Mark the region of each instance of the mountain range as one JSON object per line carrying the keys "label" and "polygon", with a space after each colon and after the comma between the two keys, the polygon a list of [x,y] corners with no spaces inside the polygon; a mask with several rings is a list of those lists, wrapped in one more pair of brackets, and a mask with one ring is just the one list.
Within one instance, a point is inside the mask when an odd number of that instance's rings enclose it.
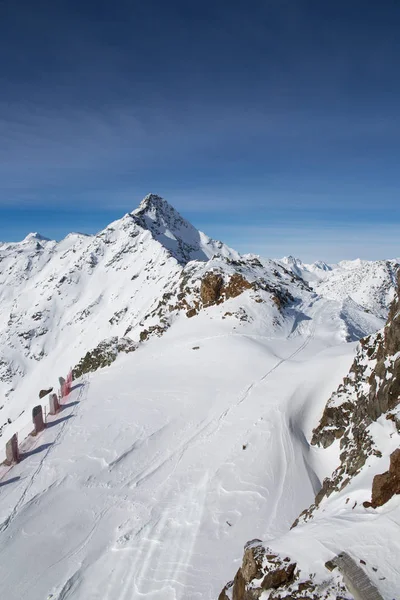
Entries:
{"label": "mountain range", "polygon": [[[29,431],[32,408],[40,402],[39,393],[58,386],[58,378],[72,368],[76,385],[60,418],[50,421],[41,439],[30,443],[20,464],[0,473],[0,551],[4,552],[0,572],[0,588],[8,599],[158,599],[221,599],[246,600],[257,598],[354,598],[339,570],[328,571],[324,565],[342,551],[368,564],[366,573],[383,598],[393,600],[400,586],[400,575],[396,565],[399,503],[394,495],[383,508],[362,506],[371,496],[373,477],[388,470],[390,457],[399,445],[396,406],[381,381],[397,381],[399,345],[396,310],[398,261],[343,261],[332,266],[320,261],[310,265],[292,257],[273,260],[238,252],[198,231],[161,197],[150,193],[135,210],[91,237],[74,232],[58,243],[33,232],[20,243],[0,243],[0,435],[4,443],[16,432]],[[285,572],[288,580],[268,589],[264,583],[269,573]],[[294,566],[289,576],[284,561],[286,553]]]}

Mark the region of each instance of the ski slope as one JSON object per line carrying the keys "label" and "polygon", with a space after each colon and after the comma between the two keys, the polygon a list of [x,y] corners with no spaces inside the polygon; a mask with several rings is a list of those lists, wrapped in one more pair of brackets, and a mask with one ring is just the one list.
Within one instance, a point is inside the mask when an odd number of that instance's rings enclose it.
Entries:
{"label": "ski slope", "polygon": [[320,480],[329,473],[336,457],[310,450],[306,441],[330,394],[349,367],[354,353],[354,344],[337,344],[337,336],[328,327],[330,303],[318,300],[307,308],[310,318],[300,328],[293,320],[279,336],[270,336],[266,330],[248,322],[233,326],[231,319],[220,318],[227,307],[210,307],[193,319],[180,318],[162,338],[151,340],[134,353],[120,358],[110,367],[99,371],[78,383],[59,419],[38,438],[36,449],[0,481],[0,596],[12,600],[24,598],[68,600],[195,599],[214,600],[240,564],[243,544],[256,535],[265,540],[285,533],[301,510],[311,503]]}
{"label": "ski slope", "polygon": [[328,508],[320,510],[313,521],[287,531],[300,512],[311,504],[323,481],[339,463],[339,444],[324,450],[309,446],[312,430],[318,423],[326,402],[351,366],[356,339],[382,328],[395,288],[396,261],[350,261],[337,266],[305,265],[293,258],[279,262],[239,253],[198,231],[160,197],[149,194],[136,209],[94,236],[72,234],[58,243],[32,233],[21,243],[0,245],[0,347],[1,439],[5,442],[14,432],[29,431],[31,408],[36,405],[39,389],[58,386],[58,377],[104,340],[128,340],[136,350],[119,356],[113,364],[76,381],[68,402],[40,436],[24,441],[22,462],[11,469],[0,466],[0,599],[13,600],[214,600],[241,563],[243,545],[256,536],[289,554],[297,547],[306,548],[301,558],[301,570],[324,577],[324,561],[344,550],[358,556],[364,535],[368,538],[367,560],[377,560],[385,575],[381,587],[389,600],[394,598],[396,579],[389,575],[400,550],[389,534],[398,514],[397,499],[376,518],[358,506],[350,518],[344,495],[348,493],[360,503],[370,494],[372,477],[379,464],[365,471],[366,480],[329,499]]}

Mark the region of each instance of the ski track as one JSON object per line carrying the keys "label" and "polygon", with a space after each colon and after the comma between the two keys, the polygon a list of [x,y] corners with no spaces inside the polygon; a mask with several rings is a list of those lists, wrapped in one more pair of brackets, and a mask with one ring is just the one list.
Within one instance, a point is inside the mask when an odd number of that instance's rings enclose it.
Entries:
{"label": "ski track", "polygon": [[[197,529],[192,527],[190,531],[191,535],[180,533],[169,544],[170,525],[175,522],[179,525],[176,516],[182,514],[180,520],[188,523],[200,525],[201,515],[201,506],[204,502],[207,488],[205,474],[203,480],[179,496],[179,503],[169,503],[155,521],[150,520],[134,538],[135,542],[130,549],[126,547],[118,550],[119,554],[117,564],[114,569],[104,600],[111,600],[115,583],[119,578],[125,581],[118,600],[128,600],[146,595],[146,590],[142,588],[150,581],[160,584],[159,592],[171,585],[171,591],[183,585],[177,578],[179,569],[184,570],[190,563],[190,558],[196,538]],[[314,327],[304,342],[286,358],[280,360],[260,378],[250,384],[238,402],[224,411],[218,418],[208,421],[180,444],[178,449],[161,461],[155,461],[143,470],[129,483],[129,487],[136,487],[151,477],[166,464],[178,457],[173,469],[159,487],[164,489],[185,454],[197,443],[218,433],[225,419],[230,412],[246,401],[254,388],[265,381],[279,367],[299,355],[307,346],[314,337],[315,329]],[[278,478],[278,491],[273,493],[275,497],[269,524],[273,523],[278,511],[284,491],[287,474],[287,448],[290,444],[285,427],[278,418],[273,421],[279,423],[280,431],[278,438],[282,443],[282,451],[279,455]],[[157,566],[163,574],[161,581],[157,573]],[[189,508],[184,511],[187,497]],[[203,497],[199,490],[204,490]],[[119,555],[123,551],[123,558]],[[213,426],[212,431],[207,431]],[[179,597],[174,593],[174,598]]]}
{"label": "ski track", "polygon": [[[191,559],[197,539],[208,492],[216,494],[210,486],[211,478],[216,474],[199,470],[195,462],[188,463],[193,470],[193,481],[190,477],[186,486],[186,471],[174,478],[176,472],[186,454],[204,442],[213,447],[218,443],[217,434],[227,425],[224,435],[229,435],[230,424],[226,418],[247,401],[257,387],[267,385],[269,376],[285,364],[293,360],[303,352],[315,336],[317,321],[313,321],[308,335],[295,350],[285,357],[280,359],[264,374],[251,382],[237,399],[220,413],[199,421],[194,427],[190,425],[174,448],[165,445],[169,440],[171,422],[166,423],[144,438],[144,428],[135,441],[109,463],[98,481],[91,478],[82,483],[83,488],[97,487],[118,490],[125,488],[135,494],[124,499],[134,507],[138,503],[135,499],[137,490],[156,475],[166,469],[161,481],[157,481],[156,493],[149,500],[149,517],[135,532],[135,524],[128,515],[127,525],[131,527],[104,549],[100,559],[107,565],[108,576],[102,588],[102,600],[114,600],[117,587],[119,600],[130,600],[148,595],[153,599],[176,600],[190,594],[190,599],[202,596],[191,587],[190,579],[186,581],[193,569]],[[286,419],[278,416],[278,407],[272,403],[271,424],[279,430],[275,437],[280,447],[277,461],[267,476],[273,483],[273,488],[250,490],[239,488],[253,485],[250,478],[248,486],[239,476],[237,490],[226,490],[226,494],[251,494],[264,500],[272,493],[273,503],[270,508],[266,529],[272,531],[284,494],[289,468],[287,462],[289,455],[293,455],[293,443],[288,432]],[[70,562],[77,558],[90,543],[108,509],[103,504],[109,500],[108,491],[105,496],[99,497],[100,505],[92,527],[84,539],[71,550],[46,567],[29,585],[33,585],[56,565],[67,563],[73,574],[67,578],[55,598],[62,600],[73,598],[78,586],[85,585],[84,571],[88,569],[81,564],[78,570],[72,571]],[[0,532],[4,532],[10,525],[18,513],[43,466],[53,446],[50,446],[38,464],[11,513],[0,527]],[[154,442],[156,453],[151,455],[151,446],[146,460],[132,478],[132,472],[124,474],[123,464],[136,452]],[[67,419],[61,426],[54,441],[54,446],[60,444],[68,423]],[[75,415],[88,386],[87,382],[80,389],[77,403],[71,414]],[[226,511],[223,504],[219,505],[217,500],[216,523],[221,524],[219,515]],[[102,483],[101,477],[115,477]],[[237,441],[232,440],[232,448]],[[226,336],[214,336],[207,339]]]}

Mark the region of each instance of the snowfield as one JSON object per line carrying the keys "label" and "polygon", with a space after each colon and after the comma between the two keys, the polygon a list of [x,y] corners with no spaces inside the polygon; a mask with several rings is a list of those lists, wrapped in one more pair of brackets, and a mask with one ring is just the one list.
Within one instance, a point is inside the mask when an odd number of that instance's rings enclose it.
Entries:
{"label": "snowfield", "polygon": [[[129,354],[121,353],[111,365],[77,378],[60,414],[49,418],[47,429],[22,445],[22,462],[11,468],[0,466],[0,599],[16,600],[215,600],[241,564],[244,543],[256,537],[289,554],[302,552],[301,569],[323,579],[324,562],[343,550],[367,561],[368,571],[386,600],[399,600],[400,513],[398,496],[376,511],[365,509],[361,503],[370,497],[372,476],[388,464],[374,460],[344,491],[323,501],[313,520],[288,530],[303,509],[312,503],[323,481],[339,463],[339,443],[325,450],[308,445],[329,397],[349,370],[359,338],[382,327],[394,289],[396,262],[309,266],[238,255],[234,250],[199,233],[162,199],[150,195],[137,209],[95,236],[72,235],[58,243],[32,235],[21,243],[0,245],[0,374],[3,398],[0,416],[4,443],[16,431],[29,433],[31,410],[42,387],[58,386],[58,378],[100,342],[114,336],[132,341],[138,348]],[[236,273],[246,280],[242,291],[221,297],[213,305],[200,301],[200,284],[208,273],[219,277],[226,287]],[[389,453],[398,441],[385,428],[395,426],[387,421],[376,425],[375,436],[385,429]],[[367,271],[372,282],[357,287]],[[381,283],[376,283],[376,273],[383,273]]]}
{"label": "snowfield", "polygon": [[[2,524],[0,574],[2,594],[11,600],[29,597],[33,600],[46,598],[105,599],[159,598],[165,600],[181,598],[214,599],[240,563],[243,544],[256,534],[264,540],[285,533],[302,509],[311,503],[325,467],[310,453],[306,440],[331,390],[335,388],[353,359],[354,345],[328,346],[326,330],[317,325],[308,334],[271,339],[263,331],[247,333],[245,325],[232,330],[232,325],[221,318],[222,308],[216,307],[194,319],[181,318],[162,338],[150,341],[137,352],[117,360],[113,365],[79,381],[59,419],[37,439],[37,452],[30,455],[1,482],[0,505]],[[21,571],[14,566],[24,564]]]}

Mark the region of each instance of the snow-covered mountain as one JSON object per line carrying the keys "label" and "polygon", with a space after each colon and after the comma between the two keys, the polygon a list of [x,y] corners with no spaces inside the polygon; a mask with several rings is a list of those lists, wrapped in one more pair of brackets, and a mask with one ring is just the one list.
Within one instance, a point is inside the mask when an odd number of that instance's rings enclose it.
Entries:
{"label": "snow-covered mountain", "polygon": [[383,318],[387,317],[389,307],[394,298],[396,275],[400,264],[397,259],[382,261],[350,260],[342,261],[337,264],[329,265],[321,261],[311,264],[304,264],[300,259],[291,256],[278,260],[295,274],[303,279],[320,295],[340,302],[344,302],[350,299],[365,310]]}
{"label": "snow-covered mountain", "polygon": [[[7,398],[26,393],[17,387],[21,380],[28,381],[28,375],[35,372],[38,387],[45,387],[48,372],[54,369],[64,370],[76,364],[88,350],[109,337],[123,337],[127,329],[135,335],[139,325],[170,284],[179,277],[185,264],[192,259],[206,260],[216,254],[233,259],[238,258],[238,254],[223,244],[209,238],[184,220],[166,201],[155,195],[149,195],[143,200],[138,209],[111,224],[95,236],[71,234],[59,243],[31,233],[21,243],[3,244],[0,248],[0,368],[1,394]],[[14,420],[27,400],[14,401],[12,412],[5,417]]]}
{"label": "snow-covered mountain", "polygon": [[[162,333],[182,310],[196,312],[203,303],[200,293],[200,281],[209,270],[219,272],[225,281],[235,274],[250,282],[258,292],[291,298],[291,302],[270,321],[270,329],[293,327],[293,332],[307,327],[308,306],[316,300],[303,269],[296,270],[290,261],[277,262],[250,256],[240,256],[236,251],[198,231],[186,221],[161,197],[150,193],[137,208],[93,236],[72,233],[59,243],[35,233],[30,234],[20,243],[3,244],[0,248],[0,392],[4,399],[0,405],[0,428],[5,429],[21,415],[27,419],[27,396],[33,406],[40,389],[54,385],[55,374],[79,365],[77,373],[81,374],[89,366],[108,364],[120,350],[130,351],[150,333]],[[393,295],[394,283],[387,277],[374,284],[379,301],[370,301],[371,290],[367,285],[362,305],[340,295],[342,280],[330,287],[338,293],[328,293],[332,325],[342,337],[355,340],[382,327],[386,300]],[[376,268],[379,273],[381,263],[376,263]]]}
{"label": "snow-covered mountain", "polygon": [[[355,341],[382,328],[395,287],[396,261],[333,265],[304,265],[295,259],[276,261],[239,253],[197,231],[160,197],[149,194],[136,209],[94,236],[71,234],[59,243],[32,233],[20,243],[0,244],[0,427],[4,443],[15,432],[25,431],[40,390],[58,386],[58,377],[72,367],[77,382],[61,415],[50,417],[47,429],[37,438],[30,438],[22,445],[23,461],[9,471],[0,466],[0,597],[63,600],[101,599],[136,600],[214,599],[240,565],[243,544],[256,536],[267,542],[285,534],[303,509],[310,505],[339,460],[336,447],[310,450],[309,442],[330,395],[348,371],[354,357]],[[330,554],[340,551],[338,539],[328,532],[325,542]],[[351,550],[350,538],[342,538]]]}

